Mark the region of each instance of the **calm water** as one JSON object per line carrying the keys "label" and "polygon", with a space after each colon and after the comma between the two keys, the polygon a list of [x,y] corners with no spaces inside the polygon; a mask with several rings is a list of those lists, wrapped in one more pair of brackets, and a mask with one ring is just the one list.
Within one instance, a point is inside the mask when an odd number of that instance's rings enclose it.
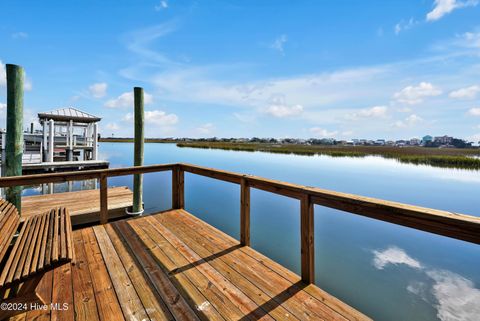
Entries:
{"label": "calm water", "polygon": [[[450,239],[322,207],[315,206],[316,279],[319,286],[377,320],[480,320],[480,246]],[[479,216],[480,172],[437,168],[404,164],[376,157],[358,158],[333,158],[326,156],[304,156],[180,148],[172,144],[145,144],[145,164],[184,162],[256,175],[301,184]],[[256,190],[252,190],[251,205],[252,247],[298,273],[300,269],[299,214],[299,201]],[[239,233],[239,186],[189,174],[185,175],[186,210],[238,239]],[[170,208],[171,178],[169,173],[145,174],[144,200],[146,211],[150,213]],[[111,168],[132,165],[133,144],[102,143],[101,156],[111,162]],[[110,185],[131,185],[132,177],[122,177],[109,180]],[[78,182],[73,189],[82,188]],[[66,187],[58,186],[58,190]]]}

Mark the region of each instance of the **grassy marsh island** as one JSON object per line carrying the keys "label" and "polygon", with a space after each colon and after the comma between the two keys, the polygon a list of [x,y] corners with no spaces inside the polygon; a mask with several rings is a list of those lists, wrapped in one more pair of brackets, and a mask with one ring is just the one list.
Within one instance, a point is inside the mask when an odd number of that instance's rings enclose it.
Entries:
{"label": "grassy marsh island", "polygon": [[[208,141],[188,141],[168,138],[164,139],[160,138],[145,138],[145,143],[175,143],[178,147],[185,148],[217,149],[234,151],[263,152],[302,155],[312,156],[315,155],[323,155],[335,157],[355,157],[378,156],[396,160],[402,163],[406,163],[420,165],[428,165],[438,167],[480,170],[480,148],[442,148],[415,146],[407,146],[403,147],[393,146],[361,146],[339,145],[314,145],[286,143],[242,142]],[[114,142],[118,143],[127,142],[133,142],[133,138],[102,138],[99,142]]]}
{"label": "grassy marsh island", "polygon": [[480,170],[480,149],[476,148],[438,148],[416,147],[371,146],[307,145],[291,144],[248,143],[218,142],[181,142],[176,145],[182,147],[231,150],[236,151],[255,151],[287,154],[306,155],[325,155],[335,157],[354,157],[377,156],[388,158],[395,159],[402,163],[406,163],[442,167]]}

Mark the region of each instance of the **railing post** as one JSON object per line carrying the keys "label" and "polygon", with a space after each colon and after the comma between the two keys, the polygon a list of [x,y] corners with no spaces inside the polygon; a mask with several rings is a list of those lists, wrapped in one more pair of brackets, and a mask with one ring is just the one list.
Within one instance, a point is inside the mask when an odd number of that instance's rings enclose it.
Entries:
{"label": "railing post", "polygon": [[244,178],[241,179],[241,184],[240,189],[241,187],[240,200],[240,241],[241,245],[246,246],[250,246],[251,241],[250,238],[250,186],[248,185],[248,181]]}
{"label": "railing post", "polygon": [[301,273],[302,281],[308,284],[314,283],[315,274],[314,261],[314,206],[309,195],[304,195],[301,200]]}
{"label": "railing post", "polygon": [[100,223],[105,225],[108,221],[108,186],[107,175],[105,174],[101,174],[100,177]]}
{"label": "railing post", "polygon": [[176,165],[172,170],[172,209],[183,209],[184,207],[184,172],[179,165]]}

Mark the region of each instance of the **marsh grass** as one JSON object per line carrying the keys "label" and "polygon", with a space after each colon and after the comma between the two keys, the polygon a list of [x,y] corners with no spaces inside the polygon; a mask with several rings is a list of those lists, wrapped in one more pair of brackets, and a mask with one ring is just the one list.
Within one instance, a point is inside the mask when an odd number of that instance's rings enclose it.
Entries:
{"label": "marsh grass", "polygon": [[250,143],[205,142],[183,142],[176,145],[179,147],[184,147],[210,149],[217,149],[237,151],[262,152],[303,155],[311,156],[316,155],[325,155],[335,157],[356,157],[379,156],[390,159],[394,159],[402,163],[440,167],[480,170],[480,158],[471,157],[480,155],[480,149],[435,148],[415,147],[368,146],[330,146],[282,144]]}

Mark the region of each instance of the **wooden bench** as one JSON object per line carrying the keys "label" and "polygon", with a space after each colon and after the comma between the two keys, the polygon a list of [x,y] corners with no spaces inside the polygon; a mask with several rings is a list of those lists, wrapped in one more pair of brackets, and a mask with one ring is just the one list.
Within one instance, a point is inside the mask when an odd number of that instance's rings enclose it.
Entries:
{"label": "wooden bench", "polygon": [[[66,208],[55,208],[41,214],[29,217],[21,224],[17,209],[12,204],[0,198],[0,303],[23,303],[28,308],[33,303],[47,304],[44,299],[40,297],[36,291],[36,287],[45,273],[57,267],[70,262],[74,262],[74,251],[70,216]],[[26,311],[8,309],[0,311],[0,320]]]}

